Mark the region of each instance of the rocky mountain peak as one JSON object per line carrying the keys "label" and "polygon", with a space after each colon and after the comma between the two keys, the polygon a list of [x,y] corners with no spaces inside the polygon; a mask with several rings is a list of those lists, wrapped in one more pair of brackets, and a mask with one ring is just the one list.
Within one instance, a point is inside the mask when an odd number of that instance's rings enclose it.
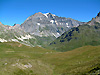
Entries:
{"label": "rocky mountain peak", "polygon": [[61,34],[73,27],[76,27],[84,23],[71,19],[63,18],[64,17],[59,17],[53,14],[49,13],[44,13],[42,14],[41,12],[37,12],[39,13],[36,13],[33,15],[27,18],[25,22],[22,24],[21,23],[21,28],[26,32],[28,32],[33,35],[40,36],[40,37],[44,36],[48,37],[49,36],[55,36],[56,38],[60,36],[61,35],[63,35]]}
{"label": "rocky mountain peak", "polygon": [[36,13],[35,12],[34,16],[37,15],[42,15],[42,13],[40,12]]}
{"label": "rocky mountain peak", "polygon": [[0,22],[0,26],[3,26],[4,27],[8,25],[3,25],[2,22]]}
{"label": "rocky mountain peak", "polygon": [[15,24],[12,26],[20,26],[20,24]]}
{"label": "rocky mountain peak", "polygon": [[97,15],[97,17],[100,17],[100,11]]}
{"label": "rocky mountain peak", "polygon": [[92,18],[92,20],[86,23],[89,25],[94,25],[96,21],[97,22],[100,23],[100,11],[95,18]]}
{"label": "rocky mountain peak", "polygon": [[[4,26],[1,21],[0,24],[0,25]],[[6,26],[6,25],[5,24],[5,26]]]}
{"label": "rocky mountain peak", "polygon": [[14,24],[13,27],[19,27],[21,25],[19,24]]}
{"label": "rocky mountain peak", "polygon": [[0,26],[2,24],[0,21]]}

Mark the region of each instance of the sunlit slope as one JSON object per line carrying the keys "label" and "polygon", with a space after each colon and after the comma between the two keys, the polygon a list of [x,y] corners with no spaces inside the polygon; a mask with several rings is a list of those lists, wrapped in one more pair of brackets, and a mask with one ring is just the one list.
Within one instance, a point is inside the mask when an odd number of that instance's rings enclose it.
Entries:
{"label": "sunlit slope", "polygon": [[93,72],[97,74],[99,72],[100,75],[100,46],[86,46],[75,49],[71,51],[63,52],[58,52],[51,50],[47,50],[43,48],[39,47],[31,47],[23,45],[19,43],[11,42],[7,42],[9,43],[0,43],[0,75],[76,75],[89,74],[93,73]]}
{"label": "sunlit slope", "polygon": [[52,75],[53,73],[53,69],[51,68],[53,68],[50,64],[43,62],[39,59],[41,58],[46,54],[51,53],[49,54],[54,53],[55,53],[55,51],[49,50],[43,49],[45,48],[35,47],[31,47],[23,45],[19,43],[11,42],[13,43],[9,42],[11,43],[7,42],[9,43],[0,43],[0,75]]}
{"label": "sunlit slope", "polygon": [[82,74],[87,75],[89,75],[94,73],[95,75],[100,74],[100,46],[86,46],[82,47],[75,49],[71,51],[64,52],[60,52],[58,53],[45,55],[45,57],[41,58],[46,62],[52,64],[54,67],[55,65],[54,72],[58,75],[84,75]]}

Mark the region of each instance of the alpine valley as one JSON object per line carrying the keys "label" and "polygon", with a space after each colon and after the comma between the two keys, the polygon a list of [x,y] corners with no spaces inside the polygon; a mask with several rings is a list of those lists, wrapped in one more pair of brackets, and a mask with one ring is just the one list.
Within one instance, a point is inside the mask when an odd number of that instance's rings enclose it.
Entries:
{"label": "alpine valley", "polygon": [[92,20],[88,22],[82,22],[75,20],[71,18],[60,17],[53,14],[49,13],[44,14],[40,12],[37,13],[27,18],[21,25],[17,24],[12,25],[14,26],[4,25],[0,22],[0,68],[0,75],[99,75],[100,73],[100,11],[95,18],[92,18]]}

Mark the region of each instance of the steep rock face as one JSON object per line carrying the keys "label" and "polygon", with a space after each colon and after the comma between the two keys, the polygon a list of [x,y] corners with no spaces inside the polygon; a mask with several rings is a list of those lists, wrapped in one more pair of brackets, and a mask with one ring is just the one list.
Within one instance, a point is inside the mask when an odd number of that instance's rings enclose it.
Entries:
{"label": "steep rock face", "polygon": [[97,15],[97,17],[100,17],[100,11]]}
{"label": "steep rock face", "polygon": [[95,21],[100,23],[100,12],[99,12],[95,20]]}
{"label": "steep rock face", "polygon": [[95,18],[92,18],[92,20],[88,22],[87,23],[87,24],[92,25],[96,24],[94,23],[96,22],[100,23],[100,11]]}
{"label": "steep rock face", "polygon": [[83,23],[76,20],[74,20],[70,18],[59,17],[53,14],[49,13],[43,14],[40,12],[38,13],[37,13],[27,18],[23,24],[21,24],[21,28],[26,32],[28,32],[34,35],[36,35],[40,37],[44,36],[48,37],[49,36],[55,36],[57,38],[58,37],[66,31],[73,27],[76,27],[82,24],[83,24]]}

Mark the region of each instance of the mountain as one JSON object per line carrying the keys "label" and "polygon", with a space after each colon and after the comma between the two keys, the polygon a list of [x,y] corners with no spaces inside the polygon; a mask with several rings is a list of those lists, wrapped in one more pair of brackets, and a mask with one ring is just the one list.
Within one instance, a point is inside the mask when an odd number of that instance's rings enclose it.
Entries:
{"label": "mountain", "polygon": [[100,11],[95,18],[91,18],[93,19],[85,24],[91,25],[94,25],[96,21],[97,22],[100,23]]}
{"label": "mountain", "polygon": [[38,46],[40,47],[41,45],[43,47],[48,44],[56,38],[54,36],[42,37],[36,36],[24,31],[25,30],[21,29],[19,24],[15,24],[14,26],[10,26],[4,25],[0,22],[0,42],[13,42],[11,41],[15,42],[19,42],[28,46],[33,46],[31,47]]}
{"label": "mountain", "polygon": [[87,45],[100,45],[100,11],[95,18],[88,22],[83,24],[84,25],[79,25],[81,26],[71,28],[69,31],[67,31],[64,33],[59,37],[55,40],[49,44],[48,48],[53,49],[59,51],[64,51],[73,50],[73,49]]}
{"label": "mountain", "polygon": [[93,24],[96,24],[91,26],[86,24],[76,27],[75,27],[64,33],[59,37],[57,39],[50,43],[49,48],[59,51],[65,51],[72,50],[76,48],[88,45],[94,45],[92,46],[96,45],[100,45],[100,23],[96,22]]}
{"label": "mountain", "polygon": [[26,32],[29,32],[31,34],[42,37],[43,36],[47,37],[50,36],[55,36],[57,38],[58,37],[62,34],[69,29],[73,27],[76,27],[84,23],[82,22],[80,22],[76,20],[70,18],[60,17],[57,16],[53,14],[49,13],[43,14],[40,12],[38,13],[37,13],[27,18],[23,24],[21,24],[21,28]]}
{"label": "mountain", "polygon": [[36,40],[35,37],[31,35],[30,34],[25,32],[21,29],[18,27],[21,25],[17,24],[15,26],[11,26],[3,25],[0,21],[0,42],[13,42],[11,41],[15,42],[19,42],[29,46],[34,46],[29,42],[32,38],[33,39],[35,43]]}
{"label": "mountain", "polygon": [[75,27],[79,26],[80,25],[84,23],[82,22],[80,22],[76,20],[70,18],[60,17],[57,16],[53,14],[49,13],[43,14],[40,12],[38,13],[37,13],[27,18],[24,23],[20,25],[18,24],[14,24],[14,26],[10,26],[4,25],[1,23],[0,24],[1,28],[0,32],[1,30],[0,35],[0,41],[3,42],[13,41],[18,42],[31,46],[40,46],[44,47],[48,45],[48,44],[54,40],[66,31],[67,31],[72,28]]}
{"label": "mountain", "polygon": [[[67,30],[63,33],[58,32],[61,36],[58,37],[56,33],[57,33],[53,28],[53,24],[56,29],[56,27],[53,23],[52,25],[52,29],[51,30],[47,29],[41,30],[44,32],[49,31],[45,34],[38,35],[40,34],[40,33],[38,29],[38,26],[45,26],[47,25],[42,25],[38,23],[37,30],[37,31],[30,29],[35,25],[28,24],[28,21],[25,21],[27,24],[23,26],[23,23],[22,25],[16,24],[13,25],[15,26],[11,26],[3,25],[0,21],[0,75],[95,75],[100,75],[100,46],[96,46],[96,45],[100,45],[100,23],[96,20],[93,25],[89,25],[86,23],[81,24],[83,25],[74,26],[76,27],[70,25],[70,27],[66,27]],[[45,15],[45,17],[49,18],[48,14],[47,14],[38,13],[34,15],[38,15],[37,14]],[[51,49],[46,49],[42,47],[46,47]],[[49,44],[50,41],[51,41],[54,40],[52,43]],[[51,33],[49,36],[49,32],[51,31]],[[55,35],[52,35],[52,33],[55,33]],[[50,24],[46,23],[49,25],[50,26]],[[98,17],[100,16],[98,15],[97,15]],[[76,20],[73,21],[76,22]],[[49,27],[47,28],[51,28],[51,27]],[[65,18],[68,19],[70,18]],[[29,22],[30,24],[30,19]],[[33,21],[32,24],[34,23]],[[68,52],[63,52],[66,51]],[[47,34],[48,32],[48,36]]]}

